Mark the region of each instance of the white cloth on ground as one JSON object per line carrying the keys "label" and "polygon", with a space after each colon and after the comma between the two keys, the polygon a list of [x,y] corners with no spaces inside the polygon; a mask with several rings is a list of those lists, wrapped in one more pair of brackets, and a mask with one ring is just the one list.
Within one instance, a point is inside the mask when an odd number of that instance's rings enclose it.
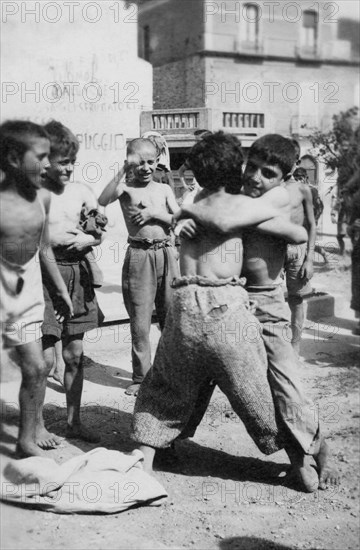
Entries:
{"label": "white cloth on ground", "polygon": [[130,454],[125,454],[118,451],[97,448],[73,458],[60,465],[50,458],[34,457],[9,462],[1,474],[1,486],[0,499],[9,502],[17,503],[55,513],[104,513],[108,514],[120,512],[137,505],[158,505],[157,501],[167,496],[166,491],[158,481],[142,469],[143,453],[136,449]]}

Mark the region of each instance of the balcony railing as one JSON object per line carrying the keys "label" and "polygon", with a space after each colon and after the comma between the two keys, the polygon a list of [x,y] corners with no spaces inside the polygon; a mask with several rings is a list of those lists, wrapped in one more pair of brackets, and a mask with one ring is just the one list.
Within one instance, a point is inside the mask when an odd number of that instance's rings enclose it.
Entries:
{"label": "balcony railing", "polygon": [[153,130],[159,132],[166,137],[173,146],[192,146],[194,142],[194,132],[198,129],[206,129],[212,131],[216,131],[220,130],[237,135],[242,141],[251,142],[268,131],[269,117],[265,121],[265,113],[259,113],[237,112],[228,111],[224,112],[218,109],[202,108],[196,109],[169,109],[150,111],[145,111],[141,113],[141,134],[148,131]]}
{"label": "balcony railing", "polygon": [[141,113],[141,132],[154,130],[165,135],[178,135],[181,140],[181,136],[190,136],[198,129],[207,129],[212,130],[216,126],[220,126],[215,119],[214,112],[207,108],[190,108],[188,109],[170,109],[145,111]]}
{"label": "balcony railing", "polygon": [[175,112],[171,113],[157,114],[152,114],[152,128],[155,130],[161,130],[184,129],[194,129],[198,128],[199,117],[199,113],[195,112]]}
{"label": "balcony railing", "polygon": [[254,113],[232,112],[223,112],[223,128],[249,129],[254,129],[265,128],[265,115],[262,113]]}

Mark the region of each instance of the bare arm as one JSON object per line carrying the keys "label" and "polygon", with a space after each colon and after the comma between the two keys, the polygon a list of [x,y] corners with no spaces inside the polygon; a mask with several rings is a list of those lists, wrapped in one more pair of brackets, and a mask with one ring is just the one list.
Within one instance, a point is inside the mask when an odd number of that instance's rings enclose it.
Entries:
{"label": "bare arm", "polygon": [[118,173],[109,183],[104,189],[99,197],[98,201],[100,206],[104,206],[104,207],[118,199],[124,191],[123,179],[125,175],[125,163]]}
{"label": "bare arm", "polygon": [[272,219],[262,223],[256,226],[256,230],[263,233],[272,235],[281,238],[289,243],[296,244],[300,244],[308,241],[308,233],[304,227],[293,223],[282,216],[279,216]]}
{"label": "bare arm", "polygon": [[[103,236],[99,237],[94,237],[93,235],[83,232],[79,227],[70,232],[71,236],[66,242],[69,250],[83,251],[87,248],[99,245],[102,242]],[[95,195],[90,187],[81,183],[83,192],[82,201],[83,199],[82,206],[86,207],[88,211],[92,209],[96,209],[98,207],[98,203]]]}
{"label": "bare arm", "polygon": [[179,178],[183,186],[186,188],[188,187],[186,183],[185,176],[185,172],[190,169],[189,168],[187,164],[187,161],[185,161],[180,167],[178,170],[178,172]]}
{"label": "bare arm", "polygon": [[40,248],[40,256],[42,264],[45,268],[52,280],[57,290],[59,295],[67,306],[72,317],[74,315],[73,306],[64,281],[61,275],[56,262],[50,242],[48,223],[48,218],[50,203],[50,197],[44,197],[43,201],[46,215],[42,238],[42,245]]}
{"label": "bare arm", "polygon": [[191,218],[202,225],[216,231],[223,233],[235,233],[241,230],[245,227],[255,225],[280,215],[287,214],[289,210],[289,199],[288,192],[283,188],[278,187],[271,190],[261,197],[255,199],[242,195],[233,195],[230,205],[226,212],[220,211],[216,204],[208,205],[202,202],[183,206],[178,213],[174,215],[174,220],[186,218]]}
{"label": "bare arm", "polygon": [[314,215],[312,195],[310,188],[304,185],[304,198],[303,203],[306,220],[307,223],[308,235],[307,254],[301,270],[299,275],[308,279],[311,279],[313,275],[313,266],[314,254],[316,235],[316,225]]}

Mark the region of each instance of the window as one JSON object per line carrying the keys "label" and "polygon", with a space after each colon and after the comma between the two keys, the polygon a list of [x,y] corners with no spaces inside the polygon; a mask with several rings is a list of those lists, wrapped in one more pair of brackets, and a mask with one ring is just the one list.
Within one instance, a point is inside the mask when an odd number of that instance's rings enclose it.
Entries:
{"label": "window", "polygon": [[254,4],[245,4],[243,9],[244,29],[244,41],[256,44],[258,42],[259,32],[259,7]]}
{"label": "window", "polygon": [[318,16],[317,12],[310,10],[303,11],[302,39],[302,46],[309,50],[315,51],[317,46],[318,24]]}
{"label": "window", "polygon": [[147,25],[143,27],[143,57],[146,61],[150,61],[150,27]]}

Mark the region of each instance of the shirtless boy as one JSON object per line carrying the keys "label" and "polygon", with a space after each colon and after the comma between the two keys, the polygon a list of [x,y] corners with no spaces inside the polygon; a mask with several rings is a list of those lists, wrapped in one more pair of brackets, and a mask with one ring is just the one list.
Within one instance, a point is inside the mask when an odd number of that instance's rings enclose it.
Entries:
{"label": "shirtless boy", "polygon": [[[309,186],[295,179],[292,174],[298,164],[300,156],[300,147],[296,140],[289,140],[295,151],[295,160],[294,165],[291,170],[291,176],[286,175],[286,187],[289,193],[292,209],[292,213],[291,218],[294,223],[305,226],[308,232],[308,242],[300,245],[295,245],[289,244],[287,247],[286,259],[284,264],[286,279],[286,283],[288,294],[288,302],[291,313],[291,321],[292,337],[291,342],[295,352],[298,356],[300,352],[301,337],[304,321],[304,306],[303,302],[304,296],[311,294],[312,288],[309,281],[313,276],[313,265],[315,248],[316,232],[316,223],[314,215],[312,196]],[[272,134],[272,141],[270,146],[274,149],[276,148],[276,134]]]}
{"label": "shirtless boy", "polygon": [[[236,234],[230,237],[211,230],[195,239],[184,241],[180,253],[181,277],[174,280],[174,293],[152,367],[141,386],[135,405],[132,436],[144,454],[144,468],[151,473],[155,449],[168,447],[181,433],[193,412],[203,383],[213,378],[225,394],[260,449],[267,455],[280,449],[273,402],[267,378],[266,354],[261,337],[250,339],[246,337],[246,327],[253,326],[261,333],[259,324],[250,311],[248,296],[239,277],[242,266],[242,241],[239,225],[245,226],[269,220],[260,226],[264,231],[287,232],[297,243],[307,239],[305,230],[289,223],[289,203],[286,191],[277,188],[265,198],[254,199],[228,193],[225,188],[240,188],[239,181],[243,160],[241,146],[236,137],[219,132],[206,138],[194,146],[190,153],[191,168],[203,189],[196,197],[196,205],[202,212],[211,211],[216,223],[218,216],[226,216],[232,224],[236,218],[238,227]],[[239,328],[240,341],[226,334],[227,330],[233,332],[234,326]]]}
{"label": "shirtless boy", "polygon": [[[268,376],[277,412],[278,423],[287,438],[286,449],[293,467],[294,474],[301,487],[306,491],[316,490],[317,482],[313,475],[313,458],[315,459],[318,473],[319,487],[323,489],[329,484],[338,484],[338,473],[328,465],[329,453],[327,445],[320,433],[319,424],[314,417],[314,406],[305,396],[298,378],[299,364],[286,330],[289,319],[289,309],[286,304],[281,286],[281,274],[285,260],[286,244],[283,238],[260,234],[256,229],[248,229],[244,234],[244,261],[242,273],[246,278],[249,295],[257,304],[255,315],[260,322],[268,360]],[[284,180],[291,171],[295,161],[295,149],[289,140],[278,135],[267,135],[256,141],[250,148],[244,177],[244,193],[250,197],[268,199],[270,192],[279,191],[286,192]],[[230,216],[224,215],[217,209],[204,208],[198,203],[182,209],[182,216],[190,216],[203,225],[216,228],[220,231],[232,233],[242,228],[243,222],[240,212]]]}
{"label": "shirtless boy", "polygon": [[99,311],[92,283],[90,269],[85,257],[90,248],[99,245],[101,240],[83,232],[78,228],[82,207],[97,208],[97,200],[90,188],[82,183],[69,181],[71,176],[79,147],[77,139],[70,130],[57,121],[50,121],[45,127],[51,141],[50,164],[44,184],[53,193],[49,217],[49,231],[57,266],[69,291],[75,312],[72,318],[64,317],[60,320],[53,314],[57,306],[57,300],[53,285],[44,272],[43,277],[43,287],[45,299],[45,314],[42,328],[44,356],[49,369],[53,366],[56,342],[62,341],[62,353],[65,365],[64,383],[67,405],[67,437],[82,439],[89,442],[99,442],[98,434],[82,425],[80,418],[80,408],[83,385],[83,341],[84,333],[97,327],[99,323]]}
{"label": "shirtless boy", "polygon": [[179,274],[175,251],[170,234],[172,215],[179,209],[170,186],[152,181],[157,162],[157,152],[153,143],[148,139],[138,138],[129,143],[127,150],[126,172],[133,174],[125,183],[114,178],[99,196],[99,204],[104,206],[118,199],[120,203],[129,235],[128,240],[129,245],[127,250],[122,273],[122,289],[125,306],[129,315],[132,343],[132,356],[133,382],[124,392],[129,395],[137,395],[140,385],[151,365],[150,333],[152,313],[155,305],[160,328],[164,327],[165,317],[172,294],[171,281]]}
{"label": "shirtless boy", "polygon": [[17,450],[18,457],[44,456],[39,447],[46,448],[54,446],[59,442],[56,437],[45,429],[42,414],[46,386],[47,370],[42,351],[40,329],[44,313],[44,305],[39,257],[40,253],[44,267],[52,281],[59,303],[63,302],[62,309],[71,315],[73,310],[69,295],[56,265],[52,251],[49,246],[48,219],[50,200],[50,192],[41,189],[49,162],[48,158],[50,147],[48,136],[42,127],[30,122],[18,120],[6,122],[0,126],[0,166],[5,175],[0,188],[0,275],[0,314],[2,341],[5,347],[16,347],[22,378],[19,396],[20,410],[20,423]]}

